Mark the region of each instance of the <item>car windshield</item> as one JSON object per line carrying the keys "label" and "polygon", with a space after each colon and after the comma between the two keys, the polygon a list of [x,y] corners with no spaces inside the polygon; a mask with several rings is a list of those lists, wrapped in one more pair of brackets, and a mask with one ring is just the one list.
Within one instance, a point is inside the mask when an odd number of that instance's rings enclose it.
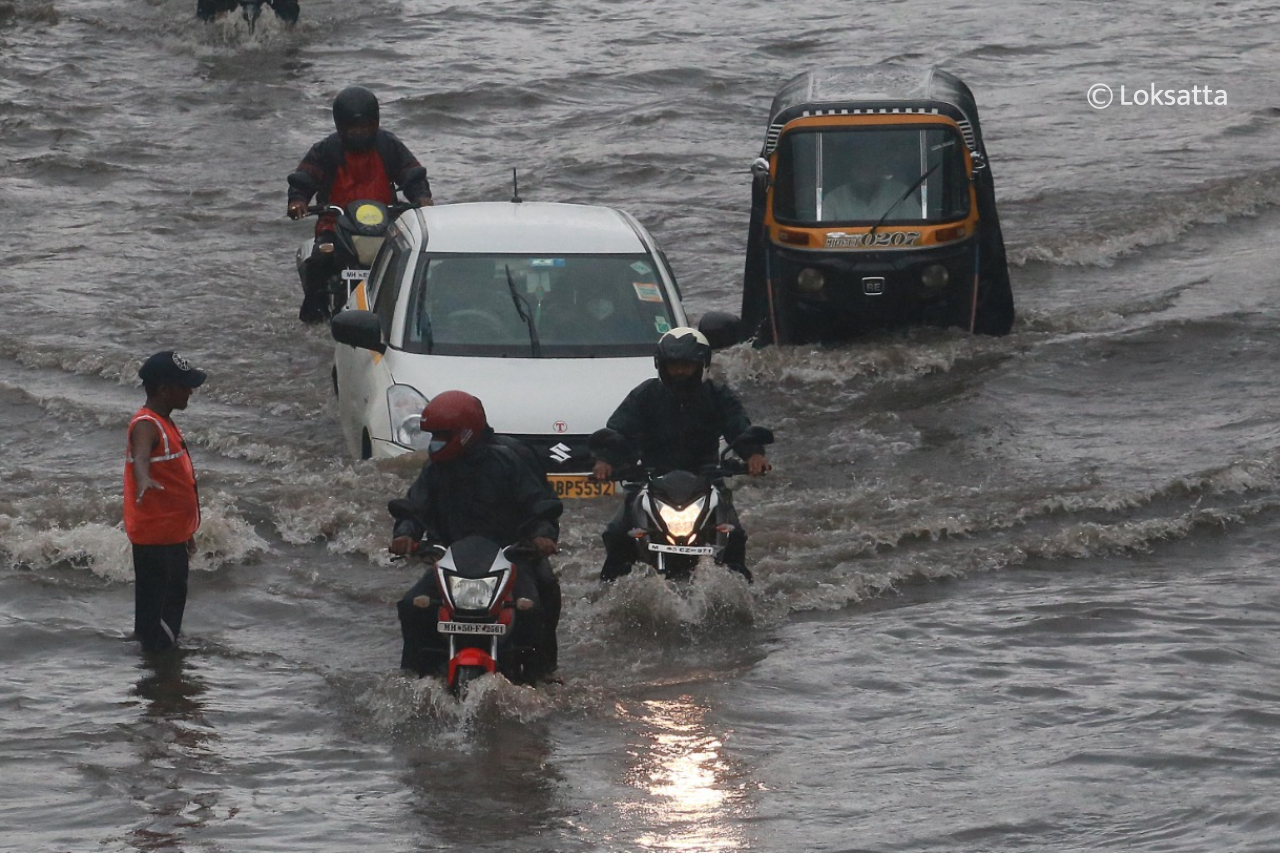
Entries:
{"label": "car windshield", "polygon": [[650,355],[658,338],[672,327],[672,306],[653,259],[648,255],[435,255],[426,255],[416,271],[404,329],[403,349],[410,352],[497,357],[593,357]]}
{"label": "car windshield", "polygon": [[963,154],[964,141],[953,128],[912,126],[799,130],[785,134],[779,142],[777,173],[774,185],[773,213],[778,221],[799,224],[903,224],[954,220],[966,216],[969,210],[969,186]]}

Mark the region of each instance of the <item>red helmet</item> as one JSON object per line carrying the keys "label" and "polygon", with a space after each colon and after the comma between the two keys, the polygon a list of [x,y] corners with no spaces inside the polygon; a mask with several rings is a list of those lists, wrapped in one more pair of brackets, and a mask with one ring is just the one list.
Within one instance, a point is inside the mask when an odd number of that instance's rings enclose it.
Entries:
{"label": "red helmet", "polygon": [[462,391],[451,390],[441,393],[430,400],[421,415],[420,428],[422,432],[432,434],[427,454],[432,462],[445,462],[455,459],[484,434],[488,427],[487,418],[481,401],[472,395]]}

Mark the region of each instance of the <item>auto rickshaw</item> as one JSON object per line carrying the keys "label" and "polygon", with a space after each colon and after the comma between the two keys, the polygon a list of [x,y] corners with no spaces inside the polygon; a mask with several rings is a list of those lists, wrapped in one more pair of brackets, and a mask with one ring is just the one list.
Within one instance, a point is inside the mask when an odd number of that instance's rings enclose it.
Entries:
{"label": "auto rickshaw", "polygon": [[1014,320],[1013,299],[991,174],[972,91],[958,77],[940,69],[881,65],[837,67],[805,72],[789,80],[774,97],[763,150],[753,165],[753,193],[742,302],[743,328],[758,344],[826,341],[899,325],[959,326],[979,334],[1007,335]]}

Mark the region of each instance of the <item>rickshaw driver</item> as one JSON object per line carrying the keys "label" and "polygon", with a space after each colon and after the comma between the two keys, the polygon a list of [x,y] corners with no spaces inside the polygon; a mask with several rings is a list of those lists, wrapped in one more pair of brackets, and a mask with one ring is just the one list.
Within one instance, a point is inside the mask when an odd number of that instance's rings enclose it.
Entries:
{"label": "rickshaw driver", "polygon": [[831,190],[823,192],[821,221],[878,220],[882,218],[902,218],[907,215],[904,199],[915,176],[908,173],[889,151],[859,148],[846,144],[837,149],[833,144],[827,156],[829,165],[824,164],[824,185],[830,179],[835,185]]}

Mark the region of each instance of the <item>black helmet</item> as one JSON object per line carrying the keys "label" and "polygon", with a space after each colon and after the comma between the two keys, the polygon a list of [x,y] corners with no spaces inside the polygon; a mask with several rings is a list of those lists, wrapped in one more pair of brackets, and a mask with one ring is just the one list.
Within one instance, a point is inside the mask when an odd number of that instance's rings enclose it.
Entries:
{"label": "black helmet", "polygon": [[372,135],[352,135],[350,130],[354,125],[371,124],[376,128],[379,123],[379,106],[376,96],[366,88],[358,86],[344,88],[333,101],[333,114],[335,126],[345,146],[354,149],[366,149],[372,145],[373,139]]}
{"label": "black helmet", "polygon": [[[665,386],[674,391],[687,392],[694,390],[702,384],[704,370],[711,365],[712,349],[706,337],[698,330],[688,327],[678,327],[667,332],[660,338],[654,356],[654,361],[659,377]],[[679,362],[696,364],[698,369],[695,375],[683,381],[672,377],[666,368],[672,362]]]}

